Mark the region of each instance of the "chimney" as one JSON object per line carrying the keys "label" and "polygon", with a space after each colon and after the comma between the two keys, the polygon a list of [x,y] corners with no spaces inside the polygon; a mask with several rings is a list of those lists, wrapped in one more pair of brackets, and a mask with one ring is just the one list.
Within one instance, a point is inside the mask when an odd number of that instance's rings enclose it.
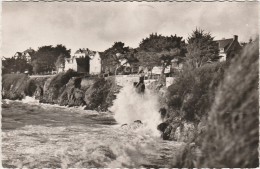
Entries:
{"label": "chimney", "polygon": [[238,35],[234,35],[234,40],[237,41],[238,41]]}

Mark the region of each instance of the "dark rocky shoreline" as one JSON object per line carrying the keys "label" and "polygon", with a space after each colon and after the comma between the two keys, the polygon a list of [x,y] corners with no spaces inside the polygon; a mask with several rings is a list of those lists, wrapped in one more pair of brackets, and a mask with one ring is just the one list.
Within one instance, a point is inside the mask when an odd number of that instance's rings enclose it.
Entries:
{"label": "dark rocky shoreline", "polygon": [[58,74],[52,77],[43,77],[31,78],[24,74],[7,74],[3,75],[3,81],[2,98],[5,99],[16,100],[20,100],[27,96],[34,97],[42,103],[55,104],[62,106],[85,106],[87,109],[99,111],[107,111],[112,104],[112,103],[120,89],[120,87],[116,85],[113,78],[107,78],[91,77],[83,76],[77,73],[72,71],[67,72]]}
{"label": "dark rocky shoreline", "polygon": [[[121,86],[116,85],[114,77],[103,78],[97,77],[87,77],[72,71],[67,72],[58,74],[54,76],[50,77],[40,77],[32,78],[24,74],[7,74],[3,76],[3,88],[2,95],[3,99],[17,100],[21,100],[26,96],[34,97],[41,103],[53,104],[57,104],[61,106],[67,106],[71,107],[76,106],[85,106],[85,109],[89,110],[104,111],[108,111],[109,106],[112,106],[113,102],[116,98],[116,94],[120,92]],[[160,111],[157,113],[161,113],[162,119],[166,119],[162,123],[158,125],[158,130],[160,130],[162,134],[162,138],[165,140],[172,140],[177,141],[188,142],[194,138],[194,134],[191,134],[194,132],[195,128],[193,124],[179,121],[173,121],[166,117],[166,109],[160,109],[165,110],[164,112]],[[157,92],[160,97],[165,97],[165,95],[160,94],[160,91],[155,91],[156,85],[152,83],[148,88]]]}

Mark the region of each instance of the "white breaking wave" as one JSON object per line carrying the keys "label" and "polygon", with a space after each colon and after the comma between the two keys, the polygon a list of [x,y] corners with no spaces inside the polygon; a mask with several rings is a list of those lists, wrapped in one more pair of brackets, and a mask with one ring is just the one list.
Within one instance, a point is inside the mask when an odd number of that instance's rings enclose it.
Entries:
{"label": "white breaking wave", "polygon": [[118,123],[123,124],[128,123],[126,124],[130,124],[132,123],[136,120],[141,120],[144,124],[146,128],[150,129],[153,133],[153,134],[157,135],[160,133],[157,129],[157,125],[160,124],[161,120],[159,110],[159,105],[158,96],[146,89],[145,94],[141,95],[135,92],[135,88],[133,86],[130,85],[123,87],[120,92],[117,96],[117,98],[114,102],[113,106],[109,110],[115,113],[115,119]]}
{"label": "white breaking wave", "polygon": [[[157,125],[160,123],[160,115],[158,111],[159,104],[157,96],[148,91],[143,97],[137,94],[131,86],[122,89],[114,103],[113,107],[116,120],[120,123],[129,123],[125,126],[117,125],[108,125],[107,121],[113,121],[111,113],[102,113],[93,111],[77,109],[39,103],[39,106],[34,103],[33,98],[28,98],[24,100],[26,104],[21,101],[17,104],[13,104],[5,110],[10,110],[5,115],[12,111],[11,118],[5,119],[10,123],[17,125],[17,128],[12,130],[5,130],[2,135],[3,139],[3,160],[6,166],[13,166],[16,168],[61,168],[59,167],[67,168],[71,167],[80,168],[88,166],[96,168],[105,167],[117,168],[129,167],[127,168],[138,167],[149,167],[150,164],[156,168],[173,166],[178,159],[177,153],[181,151],[183,145],[172,142],[165,141],[158,137]],[[19,124],[15,121],[15,112],[19,114],[21,120],[18,119]],[[33,124],[25,124],[22,128],[20,125],[24,123],[25,119]],[[140,120],[145,124],[133,123],[134,120]],[[92,115],[96,112],[97,116]],[[38,118],[34,118],[37,114]],[[99,123],[103,121],[107,123]]]}
{"label": "white breaking wave", "polygon": [[39,100],[36,100],[35,97],[24,96],[26,97],[21,100],[23,103],[35,104],[39,104]]}

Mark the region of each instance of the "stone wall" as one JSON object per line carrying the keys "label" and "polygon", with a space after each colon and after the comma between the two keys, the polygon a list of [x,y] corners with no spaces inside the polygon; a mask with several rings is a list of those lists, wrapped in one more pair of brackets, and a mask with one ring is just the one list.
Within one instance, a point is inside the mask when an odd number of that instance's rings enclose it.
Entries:
{"label": "stone wall", "polygon": [[[139,77],[141,76],[137,75],[116,75],[115,78],[116,84],[120,86],[125,86],[130,84],[131,85],[135,82],[139,82]],[[166,87],[168,87],[174,82],[175,78],[173,77],[166,77]],[[148,80],[144,80],[145,85],[148,85],[158,80],[156,79],[146,79]]]}
{"label": "stone wall", "polygon": [[116,84],[120,86],[125,86],[130,84],[131,85],[135,82],[139,82],[139,75],[116,75],[115,78]]}

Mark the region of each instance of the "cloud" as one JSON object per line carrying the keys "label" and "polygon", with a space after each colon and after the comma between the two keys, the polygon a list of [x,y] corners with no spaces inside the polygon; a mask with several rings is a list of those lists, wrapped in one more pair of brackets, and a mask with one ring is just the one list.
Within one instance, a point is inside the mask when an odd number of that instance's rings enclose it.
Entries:
{"label": "cloud", "polygon": [[[10,57],[17,51],[22,51],[30,47],[36,49],[40,46],[45,45],[50,45],[63,44],[74,51],[79,48],[85,47],[95,50],[102,51],[111,46],[116,41],[121,41],[132,47],[137,47],[140,41],[151,33],[156,32],[165,35],[172,35],[176,34],[185,38],[197,27],[210,31],[218,40],[223,37],[230,38],[235,34],[239,35],[239,40],[246,41],[252,36],[258,33],[258,5],[253,2],[248,2],[238,3],[234,2],[204,3],[200,2],[192,3],[174,3],[166,2],[162,3],[150,2],[133,2],[87,3],[80,2],[74,3],[65,2],[67,3],[56,2],[50,3],[40,2],[36,3],[12,2],[4,2],[2,13],[2,36],[3,40],[2,47],[2,52],[4,56]],[[214,5],[214,10],[211,9]]]}

